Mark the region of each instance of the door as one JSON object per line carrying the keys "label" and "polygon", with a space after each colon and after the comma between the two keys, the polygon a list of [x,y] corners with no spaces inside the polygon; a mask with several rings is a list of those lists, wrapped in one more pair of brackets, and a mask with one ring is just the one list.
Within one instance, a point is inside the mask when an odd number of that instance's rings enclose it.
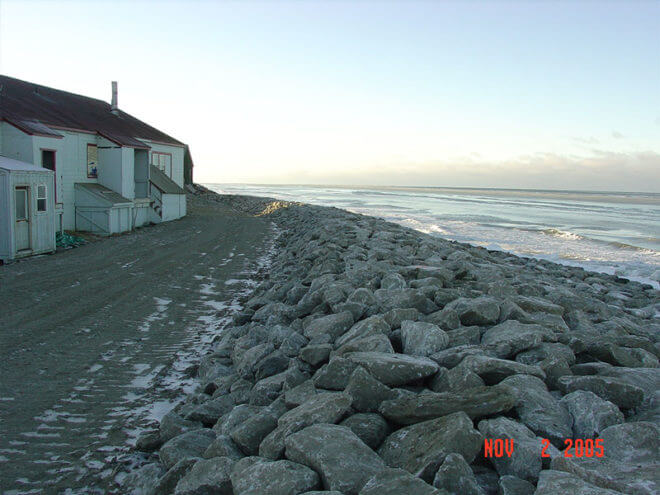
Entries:
{"label": "door", "polygon": [[16,251],[24,250],[30,248],[30,236],[29,213],[29,189],[25,186],[17,186],[15,189],[15,235]]}

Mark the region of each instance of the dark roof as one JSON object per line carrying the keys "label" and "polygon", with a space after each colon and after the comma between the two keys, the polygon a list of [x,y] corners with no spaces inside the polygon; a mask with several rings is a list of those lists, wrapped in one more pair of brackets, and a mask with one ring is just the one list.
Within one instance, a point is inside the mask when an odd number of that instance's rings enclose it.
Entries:
{"label": "dark roof", "polygon": [[162,193],[167,194],[185,194],[185,191],[171,179],[166,175],[159,169],[153,165],[150,165],[150,182],[158,188]]}
{"label": "dark roof", "polygon": [[96,133],[120,145],[137,148],[150,148],[138,139],[144,139],[166,144],[184,146],[181,142],[126,113],[118,109],[116,114],[111,112],[111,105],[104,101],[75,94],[0,75],[0,120],[4,120],[27,133],[52,137],[61,137],[57,129],[75,130]]}
{"label": "dark roof", "polygon": [[75,183],[74,187],[84,189],[96,197],[112,205],[121,204],[130,204],[133,202],[126,198],[106,187],[97,183]]}

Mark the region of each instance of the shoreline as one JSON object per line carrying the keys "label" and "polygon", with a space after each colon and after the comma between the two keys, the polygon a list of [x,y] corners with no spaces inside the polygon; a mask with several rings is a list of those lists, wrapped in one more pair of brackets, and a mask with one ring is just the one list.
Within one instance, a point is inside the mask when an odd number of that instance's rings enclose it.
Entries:
{"label": "shoreline", "polygon": [[[198,186],[198,191],[229,207],[264,217],[278,225],[281,232],[269,272],[215,342],[213,353],[200,358],[197,390],[163,418],[158,429],[140,436],[137,448],[151,453],[150,462],[126,478],[127,486],[142,487],[145,493],[190,493],[212,486],[220,493],[294,493],[322,489],[349,494],[396,493],[405,486],[423,493],[445,493],[464,485],[468,493],[493,493],[510,485],[524,486],[539,494],[556,493],[559,487],[629,492],[647,494],[656,490],[651,473],[658,463],[657,452],[659,409],[654,397],[660,382],[657,309],[659,292],[648,286],[608,275],[449,241],[372,217],[338,209],[245,196],[219,195]],[[604,459],[568,459],[561,454],[564,438],[604,438],[607,446]],[[514,438],[518,449],[511,459],[483,459],[483,438]],[[540,451],[544,437],[552,443],[550,459],[542,460]]]}
{"label": "shoreline", "polygon": [[[603,215],[590,210],[590,217],[579,220],[562,215],[560,219],[554,217],[553,209],[539,196],[531,197],[532,203],[542,202],[539,212],[529,210],[529,205],[521,197],[514,201],[524,203],[510,211],[509,200],[485,191],[481,194],[453,197],[454,192],[441,191],[429,196],[413,191],[393,191],[387,188],[358,188],[346,189],[318,188],[318,199],[314,196],[312,188],[300,188],[245,186],[245,190],[229,185],[209,184],[210,189],[219,193],[254,194],[288,201],[299,194],[301,200],[312,204],[335,206],[353,212],[373,216],[445,238],[514,254],[518,256],[537,258],[572,266],[580,266],[586,270],[616,275],[660,288],[660,245],[654,245],[649,222],[651,211],[645,215],[644,226],[630,232],[618,231],[624,221],[619,207],[612,204],[603,206],[613,209],[614,221],[610,228],[620,234],[610,236],[602,227]],[[492,204],[494,210],[490,211],[476,206],[484,201]],[[466,200],[468,209],[462,213],[457,209]],[[572,201],[567,206],[578,208],[580,203]],[[555,202],[569,201],[563,197],[555,197]],[[534,220],[528,220],[527,214],[533,215]],[[386,195],[389,199],[383,202],[382,195]],[[627,209],[636,206],[628,203]]]}

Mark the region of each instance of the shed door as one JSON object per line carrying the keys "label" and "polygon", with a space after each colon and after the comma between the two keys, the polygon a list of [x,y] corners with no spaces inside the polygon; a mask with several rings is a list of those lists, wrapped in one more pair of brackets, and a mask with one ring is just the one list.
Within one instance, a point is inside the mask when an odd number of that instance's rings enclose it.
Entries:
{"label": "shed door", "polygon": [[15,187],[15,235],[16,251],[18,251],[30,248],[29,203],[29,191],[27,187],[23,186]]}

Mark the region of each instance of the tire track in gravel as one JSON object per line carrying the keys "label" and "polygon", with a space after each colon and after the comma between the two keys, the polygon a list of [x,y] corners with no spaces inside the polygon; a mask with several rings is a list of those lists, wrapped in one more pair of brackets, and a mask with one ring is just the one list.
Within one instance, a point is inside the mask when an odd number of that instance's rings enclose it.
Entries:
{"label": "tire track in gravel", "polygon": [[267,261],[266,256],[275,234],[268,220],[248,216],[192,198],[187,218],[95,243],[58,255],[38,258],[0,268],[0,486],[4,493],[112,493],[112,479],[123,469],[140,462],[140,455],[129,452],[131,445],[140,430],[154,423],[194,385],[189,369],[225,325],[242,297],[252,289],[255,271]]}

